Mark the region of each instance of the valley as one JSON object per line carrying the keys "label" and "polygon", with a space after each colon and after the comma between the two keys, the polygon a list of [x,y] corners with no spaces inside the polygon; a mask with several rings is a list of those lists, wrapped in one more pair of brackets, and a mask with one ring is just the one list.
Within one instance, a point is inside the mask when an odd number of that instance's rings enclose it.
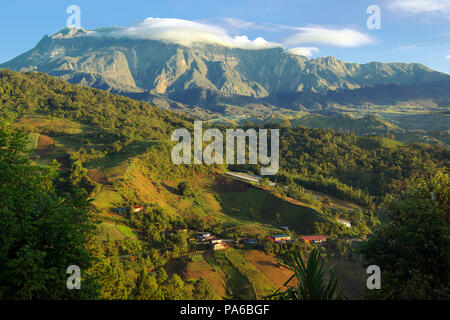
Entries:
{"label": "valley", "polygon": [[34,2],[5,2],[1,4],[0,97],[0,303],[10,304],[14,313],[43,305],[43,314],[57,313],[51,304],[68,305],[65,309],[91,316],[91,308],[102,314],[139,312],[162,315],[165,319],[224,318],[279,318],[311,311],[322,316],[353,312],[353,300],[367,300],[373,312],[386,313],[385,305],[395,301],[413,300],[404,310],[417,313],[422,301],[445,301],[450,299],[450,68],[450,0],[316,1],[107,1],[81,1],[71,4],[53,0]]}
{"label": "valley", "polygon": [[[90,270],[104,285],[99,293],[102,299],[139,299],[144,292],[151,299],[173,299],[181,295],[188,299],[200,299],[199,286],[206,286],[209,299],[262,299],[281,287],[292,273],[281,266],[292,249],[307,253],[316,245],[329,257],[341,280],[343,293],[351,299],[363,299],[364,271],[355,247],[386,219],[381,208],[386,195],[400,192],[414,177],[441,167],[448,167],[449,151],[440,143],[434,146],[408,143],[385,137],[366,135],[367,130],[385,130],[397,134],[403,129],[378,117],[368,116],[359,120],[346,116],[305,116],[298,121],[269,123],[281,130],[280,159],[281,171],[270,180],[258,178],[258,183],[224,174],[229,171],[251,174],[259,174],[258,165],[176,165],[169,159],[172,144],[169,140],[170,132],[181,126],[193,130],[193,119],[175,112],[162,110],[142,102],[65,82],[42,74],[1,71],[0,78],[4,118],[12,120],[14,128],[23,128],[28,134],[29,159],[40,168],[56,168],[61,178],[56,187],[63,192],[72,192],[77,189],[84,190],[90,202],[90,217],[97,225],[95,235],[89,242],[90,251],[98,261]],[[326,243],[311,245],[302,240],[302,236],[319,235],[327,238]],[[248,120],[227,118],[228,123],[215,124],[222,128],[238,126]],[[214,234],[210,240],[201,242],[197,239],[204,232]],[[151,292],[139,289],[148,281],[154,284]],[[306,128],[306,123],[312,127],[331,126],[334,130]],[[279,234],[291,240],[273,241]],[[102,269],[101,265],[114,265],[114,270]],[[214,238],[223,248],[215,251]],[[254,126],[268,125],[255,121]],[[21,104],[26,97],[30,103]],[[379,180],[380,171],[384,178]]]}

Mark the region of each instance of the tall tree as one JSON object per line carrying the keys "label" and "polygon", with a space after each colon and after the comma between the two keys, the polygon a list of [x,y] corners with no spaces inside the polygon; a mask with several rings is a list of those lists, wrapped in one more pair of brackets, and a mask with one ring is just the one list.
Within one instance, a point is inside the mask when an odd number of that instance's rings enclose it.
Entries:
{"label": "tall tree", "polygon": [[136,286],[134,290],[134,298],[138,300],[163,300],[163,295],[159,287],[156,279],[148,274],[148,272],[144,269],[142,269],[139,277],[136,282]]}
{"label": "tall tree", "polygon": [[167,300],[181,300],[185,299],[186,294],[185,293],[185,285],[183,281],[177,274],[174,274],[168,278],[163,284],[161,287],[162,287],[162,291],[164,295],[164,299]]}
{"label": "tall tree", "polygon": [[381,289],[369,291],[368,298],[415,299],[450,299],[449,283],[450,275],[450,232],[448,223],[450,208],[450,176],[443,170],[439,170],[432,177],[419,179],[413,188],[389,205],[390,215],[390,222],[385,226],[379,229],[364,245],[361,250],[370,265],[378,265],[382,272]]}
{"label": "tall tree", "polygon": [[215,298],[215,294],[213,289],[209,282],[205,279],[201,277],[194,285],[194,288],[192,292],[193,298],[197,300],[212,300]]}
{"label": "tall tree", "polygon": [[[91,256],[86,247],[86,243],[94,228],[88,217],[88,204],[85,194],[75,189],[72,194],[59,194],[54,185],[57,176],[56,163],[46,170],[32,165],[26,155],[27,135],[21,130],[12,130],[10,125],[0,120],[0,297],[4,299],[80,299],[97,297],[97,286],[95,280],[86,272],[91,265]],[[66,284],[68,277],[67,268],[72,265],[77,265],[81,270],[81,290],[69,290]]]}

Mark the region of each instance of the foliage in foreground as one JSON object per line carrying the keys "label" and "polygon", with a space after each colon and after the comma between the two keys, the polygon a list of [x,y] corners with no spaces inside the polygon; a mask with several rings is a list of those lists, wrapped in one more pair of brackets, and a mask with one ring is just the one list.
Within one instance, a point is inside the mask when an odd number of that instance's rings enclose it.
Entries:
{"label": "foliage in foreground", "polygon": [[436,174],[426,179],[420,179],[411,190],[395,201],[390,204],[390,222],[378,230],[361,249],[370,265],[378,265],[382,272],[381,289],[368,293],[368,298],[413,299],[449,299],[450,295],[450,231],[449,227],[450,191],[450,175],[440,169]]}
{"label": "foliage in foreground", "polygon": [[[31,165],[29,159],[25,156],[27,141],[26,135],[21,131],[14,131],[6,124],[0,121],[0,298],[5,299],[89,299],[96,298],[98,294],[96,280],[84,272],[92,265],[92,258],[86,247],[86,242],[94,228],[88,217],[88,204],[85,194],[76,189],[64,194],[57,190],[55,183],[58,176],[55,165],[46,170]],[[69,275],[65,272],[70,265],[78,265],[81,270],[81,290],[68,290],[66,284]]]}
{"label": "foliage in foreground", "polygon": [[[320,251],[316,247],[310,253],[307,264],[303,259],[300,251],[294,251],[291,255],[291,261],[283,266],[295,273],[282,285],[288,288],[284,292],[281,288],[269,297],[278,300],[340,300],[344,298],[342,291],[338,288],[338,279],[331,267],[325,269],[325,259],[320,255]],[[295,277],[298,282],[297,286],[288,285]]]}

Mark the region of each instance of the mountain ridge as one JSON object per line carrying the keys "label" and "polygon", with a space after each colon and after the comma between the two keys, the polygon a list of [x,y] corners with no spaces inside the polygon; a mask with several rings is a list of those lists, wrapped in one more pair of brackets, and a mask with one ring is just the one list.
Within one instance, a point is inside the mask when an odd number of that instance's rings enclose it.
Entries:
{"label": "mountain ridge", "polygon": [[[426,96],[434,107],[450,105],[450,94],[445,92],[450,83],[450,75],[432,70],[420,64],[370,62],[363,64],[345,62],[332,57],[322,57],[311,59],[293,54],[280,47],[257,49],[242,49],[204,43],[189,47],[164,41],[96,36],[84,29],[64,29],[51,36],[46,36],[32,49],[0,66],[17,71],[38,71],[62,78],[67,81],[125,95],[144,96],[151,102],[158,97],[180,103],[181,108],[191,108],[197,106],[210,111],[223,112],[227,105],[244,106],[249,102],[261,105],[267,104],[285,109],[283,98],[297,96],[307,96],[289,109],[323,109],[345,104],[358,105],[361,101],[347,102],[339,92],[359,90],[359,94],[366,88],[375,88],[392,85],[407,88],[435,83],[437,87],[444,87],[440,96]],[[401,100],[408,100],[412,93],[401,96]],[[367,103],[378,103],[371,98]],[[396,103],[395,93],[392,102]]]}

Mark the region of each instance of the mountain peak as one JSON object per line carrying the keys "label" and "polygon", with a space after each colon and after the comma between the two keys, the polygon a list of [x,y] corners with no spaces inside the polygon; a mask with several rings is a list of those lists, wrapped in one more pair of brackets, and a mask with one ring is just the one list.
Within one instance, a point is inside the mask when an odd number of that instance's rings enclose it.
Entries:
{"label": "mountain peak", "polygon": [[[414,98],[417,91],[408,87],[430,83],[445,82],[441,87],[445,89],[450,81],[450,76],[426,68],[419,64],[373,62],[365,64],[348,63],[331,56],[312,59],[302,56],[290,54],[283,48],[277,47],[252,50],[209,43],[191,47],[168,42],[163,39],[144,39],[140,38],[103,36],[122,31],[120,27],[93,30],[66,28],[49,37],[44,37],[35,48],[0,66],[19,71],[33,70],[57,76],[71,82],[125,94],[146,92],[191,106],[200,106],[210,110],[223,110],[232,106],[240,106],[245,103],[271,103],[275,106],[297,108],[322,108],[327,105],[334,105],[328,99],[343,90],[351,90],[345,98],[353,103],[368,102],[362,98],[351,100],[357,89],[382,87],[382,96],[393,105],[397,102],[395,94]],[[436,103],[442,104],[447,100],[445,95],[438,98]],[[391,85],[397,86],[395,92],[388,92]],[[386,94],[394,96],[387,100]],[[400,92],[398,86],[405,87]],[[357,91],[364,95],[367,91]]]}
{"label": "mountain peak", "polygon": [[62,39],[77,38],[82,37],[88,34],[89,32],[88,30],[82,27],[83,28],[73,28],[65,27],[59,31],[51,36],[50,38],[53,39]]}

